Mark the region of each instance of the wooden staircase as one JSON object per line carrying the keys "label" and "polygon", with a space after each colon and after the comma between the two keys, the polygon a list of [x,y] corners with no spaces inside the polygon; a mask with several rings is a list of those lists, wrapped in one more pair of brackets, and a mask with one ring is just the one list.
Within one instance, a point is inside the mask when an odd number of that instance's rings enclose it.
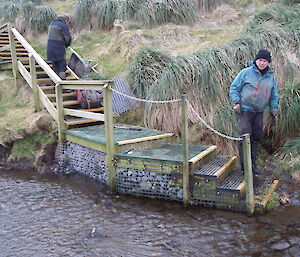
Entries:
{"label": "wooden staircase", "polygon": [[[160,198],[180,201],[184,200],[183,191],[190,195],[188,200],[190,204],[200,205],[245,212],[246,208],[245,199],[246,183],[243,173],[235,169],[237,156],[222,156],[218,155],[216,146],[189,145],[189,155],[187,168],[183,177],[183,166],[187,163],[183,161],[183,145],[161,145],[157,147],[142,149],[140,145],[136,150],[132,147],[136,144],[171,136],[157,135],[149,136],[147,131],[142,141],[139,136],[128,140],[128,132],[131,128],[125,128],[127,138],[116,142],[110,134],[115,134],[112,119],[113,114],[109,112],[109,101],[106,101],[107,111],[103,136],[99,137],[100,129],[96,127],[94,133],[91,125],[102,123],[102,121],[85,118],[79,118],[71,115],[81,116],[75,110],[97,113],[103,113],[105,109],[101,106],[91,109],[81,109],[74,88],[84,83],[74,82],[70,89],[64,90],[62,94],[63,100],[63,108],[57,108],[56,89],[55,82],[61,84],[57,90],[67,87],[53,73],[39,56],[35,53],[35,58],[43,67],[42,69],[36,61],[35,65],[39,92],[51,107],[53,117],[60,115],[58,125],[63,124],[62,133],[66,134],[67,141],[77,143],[106,153],[105,164],[108,170],[109,181],[115,181],[118,192],[153,198]],[[20,70],[26,74],[30,73],[29,54],[26,49],[31,52],[35,52],[28,44],[26,48],[15,38],[17,59],[22,63]],[[9,39],[8,32],[3,31],[0,26],[0,65],[12,60],[9,48]],[[255,192],[265,192],[265,186],[275,190],[277,184],[272,180]],[[257,196],[260,200],[256,202],[256,206],[263,209],[268,201],[267,197],[262,198]],[[77,75],[68,68],[66,80],[78,80]],[[103,115],[93,115],[81,112],[82,117],[98,118]],[[76,136],[82,126],[91,126],[83,129],[84,136]],[[124,153],[120,153],[123,145],[127,149]],[[15,32],[16,36],[24,43],[23,38]],[[112,146],[120,149],[115,152]],[[189,181],[183,185],[183,179]],[[271,196],[269,190],[266,196]],[[90,129],[92,135],[88,135]],[[138,133],[134,131],[136,137]],[[113,184],[108,185],[113,188]],[[51,63],[47,64],[51,67]]]}
{"label": "wooden staircase", "polygon": [[[44,70],[36,63],[36,67],[37,81],[38,86],[46,95],[55,108],[56,106],[56,100],[55,87],[54,83]],[[103,113],[104,109],[101,105],[99,108],[87,109],[81,109],[80,104],[76,96],[75,90],[66,90],[63,94],[63,106],[71,109],[75,109],[90,112]],[[81,126],[100,123],[99,121],[85,118],[81,118],[69,116],[65,116],[65,123],[67,128],[71,128]],[[28,72],[30,72],[29,59],[29,54],[19,41],[15,38],[17,58],[24,66]],[[0,63],[6,63],[12,60],[11,53],[9,49],[8,50],[0,51]],[[0,48],[5,46],[9,47],[9,37],[8,32],[0,32]],[[66,80],[77,80],[79,79],[73,71],[68,68],[66,72]],[[48,62],[48,66],[52,67],[52,63]]]}

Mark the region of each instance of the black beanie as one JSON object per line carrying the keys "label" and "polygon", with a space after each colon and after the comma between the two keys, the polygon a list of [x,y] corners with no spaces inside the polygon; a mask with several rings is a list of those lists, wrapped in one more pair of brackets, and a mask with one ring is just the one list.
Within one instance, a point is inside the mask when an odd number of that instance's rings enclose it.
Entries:
{"label": "black beanie", "polygon": [[270,64],[272,60],[271,59],[271,55],[269,51],[264,49],[263,49],[259,50],[259,51],[255,57],[254,61],[256,61],[258,59],[264,59],[268,61]]}

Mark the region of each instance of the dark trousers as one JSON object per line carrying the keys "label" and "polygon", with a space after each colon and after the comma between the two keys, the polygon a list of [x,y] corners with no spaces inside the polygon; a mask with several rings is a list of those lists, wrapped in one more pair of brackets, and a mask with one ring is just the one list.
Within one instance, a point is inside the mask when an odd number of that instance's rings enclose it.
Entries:
{"label": "dark trousers", "polygon": [[66,70],[66,60],[64,59],[62,60],[56,61],[52,61],[53,69],[58,75],[59,73],[60,72],[65,72]]}
{"label": "dark trousers", "polygon": [[[263,133],[263,113],[261,112],[252,112],[242,111],[238,116],[238,121],[239,133],[241,137],[244,134],[250,134],[251,150],[252,169],[256,169],[256,159],[258,147],[258,143],[259,143],[262,137]],[[241,168],[244,171],[242,142],[240,142],[238,146],[240,158],[240,162]]]}

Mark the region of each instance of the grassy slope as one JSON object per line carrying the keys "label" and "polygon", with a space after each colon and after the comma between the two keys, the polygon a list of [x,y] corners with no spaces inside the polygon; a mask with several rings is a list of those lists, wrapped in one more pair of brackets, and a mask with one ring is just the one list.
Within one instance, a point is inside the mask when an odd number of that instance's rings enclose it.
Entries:
{"label": "grassy slope", "polygon": [[[227,19],[224,23],[224,18],[220,15],[228,17],[227,11],[213,15],[200,16],[198,21],[193,27],[189,26],[179,26],[171,24],[158,26],[152,29],[141,28],[136,24],[124,24],[126,30],[120,34],[115,31],[106,32],[98,30],[79,34],[73,34],[75,37],[72,47],[82,55],[86,59],[92,59],[97,61],[100,65],[98,69],[108,78],[118,74],[127,70],[127,67],[134,54],[143,46],[150,45],[158,46],[171,53],[175,56],[184,53],[191,53],[205,48],[209,48],[234,39],[238,37],[242,30],[244,24],[251,13],[247,9],[233,10],[229,9],[229,13],[232,13],[233,20]],[[75,0],[67,0],[65,1],[45,1],[45,5],[51,6],[55,11],[58,14],[71,10]],[[46,41],[44,37],[38,44],[35,39],[31,41],[38,52],[45,56],[45,51]],[[238,12],[242,15],[237,16]]]}
{"label": "grassy slope", "polygon": [[8,158],[9,161],[21,158],[33,158],[38,156],[43,153],[43,147],[50,143],[56,141],[56,127],[49,114],[46,111],[35,113],[31,94],[23,86],[17,94],[14,85],[14,80],[11,73],[7,72],[1,72],[0,77],[0,144],[4,146],[9,146],[13,143],[13,148]]}

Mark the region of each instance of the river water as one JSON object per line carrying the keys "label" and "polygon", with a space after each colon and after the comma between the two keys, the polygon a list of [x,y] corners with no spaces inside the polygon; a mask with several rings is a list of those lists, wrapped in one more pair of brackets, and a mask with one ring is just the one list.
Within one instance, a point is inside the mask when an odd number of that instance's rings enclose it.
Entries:
{"label": "river water", "polygon": [[57,175],[49,173],[41,174],[31,171],[0,171],[0,256],[38,256],[138,256],[223,256],[300,256],[300,220],[299,187],[295,186],[299,190],[294,192],[297,199],[293,205],[283,207],[264,215],[248,217],[244,214],[198,207],[191,207],[185,208],[179,203],[139,198],[113,194],[109,192],[105,186],[86,177],[78,175]]}

